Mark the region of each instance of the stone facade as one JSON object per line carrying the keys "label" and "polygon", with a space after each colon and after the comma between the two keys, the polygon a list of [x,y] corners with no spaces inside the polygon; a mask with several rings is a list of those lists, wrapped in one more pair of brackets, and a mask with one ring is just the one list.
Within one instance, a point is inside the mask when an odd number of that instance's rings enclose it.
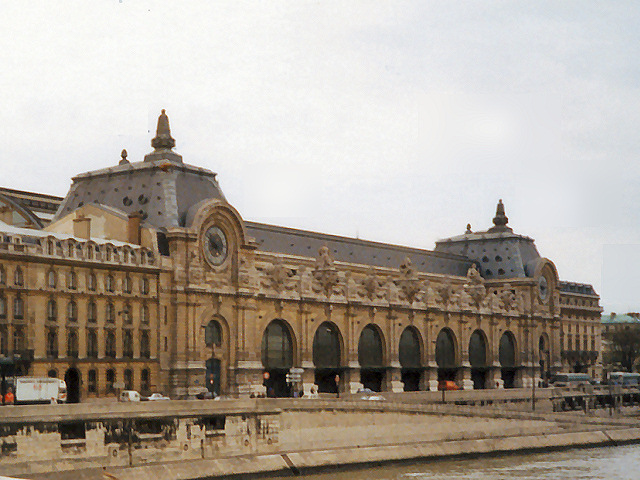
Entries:
{"label": "stone facade", "polygon": [[[76,176],[72,187],[48,225],[25,205],[26,192],[19,198],[4,189],[0,194],[4,207],[0,253],[2,273],[0,312],[1,353],[6,360],[22,359],[29,374],[63,376],[78,389],[79,398],[107,395],[117,386],[165,392],[175,398],[187,398],[207,389],[219,394],[286,396],[299,394],[353,392],[366,387],[374,391],[435,390],[441,380],[451,380],[463,389],[515,387],[543,383],[552,372],[569,369],[598,370],[600,299],[589,285],[561,282],[553,262],[539,255],[532,239],[512,232],[500,201],[491,229],[442,240],[430,251],[248,222],[225,200],[213,172],[184,164],[174,148],[165,113],[160,117],[153,151],[143,162],[129,163],[125,151],[117,166]],[[23,315],[15,316],[16,297],[23,302]],[[11,207],[19,211],[21,223],[12,222]],[[14,280],[19,268],[23,274],[21,285]]]}

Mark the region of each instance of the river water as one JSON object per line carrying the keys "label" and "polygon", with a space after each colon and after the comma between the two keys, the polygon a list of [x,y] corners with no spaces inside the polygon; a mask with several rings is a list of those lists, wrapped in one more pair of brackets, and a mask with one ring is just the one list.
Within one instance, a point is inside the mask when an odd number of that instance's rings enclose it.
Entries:
{"label": "river water", "polygon": [[546,480],[565,479],[576,480],[640,480],[640,445],[567,450],[563,451],[520,455],[515,454],[469,459],[454,459],[425,461],[417,463],[386,466],[308,475],[303,478],[307,480],[457,480]]}

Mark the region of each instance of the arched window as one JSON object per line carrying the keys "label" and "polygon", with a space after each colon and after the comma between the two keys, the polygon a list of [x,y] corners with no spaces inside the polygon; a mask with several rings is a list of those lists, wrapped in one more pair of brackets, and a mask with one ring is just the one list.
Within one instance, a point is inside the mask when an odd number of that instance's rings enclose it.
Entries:
{"label": "arched window", "polygon": [[114,292],[115,288],[115,282],[113,276],[110,274],[106,276],[105,281],[105,288],[107,292]]}
{"label": "arched window", "polygon": [[469,363],[474,368],[483,368],[487,366],[487,349],[484,334],[479,330],[475,330],[470,337],[469,346]]}
{"label": "arched window", "polygon": [[149,310],[148,306],[144,305],[143,304],[141,308],[140,321],[142,325],[148,325],[149,323]]}
{"label": "arched window", "polygon": [[67,334],[67,356],[71,358],[78,358],[78,335],[75,329],[70,329]]}
{"label": "arched window", "polygon": [[77,304],[72,300],[68,302],[67,309],[67,317],[69,322],[77,322],[78,313],[77,308]]}
{"label": "arched window", "polygon": [[500,337],[499,348],[499,360],[501,367],[505,368],[516,367],[515,343],[513,335],[511,332],[506,332]]}
{"label": "arched window", "polygon": [[266,369],[283,368],[291,368],[293,365],[293,348],[291,336],[285,322],[281,320],[274,320],[266,327],[262,340],[262,361],[263,365]]}
{"label": "arched window", "polygon": [[335,368],[340,367],[341,356],[340,343],[340,335],[337,328],[331,323],[327,322],[323,322],[317,329],[315,334],[313,344],[313,362],[316,369],[326,368]]}
{"label": "arched window", "polygon": [[399,347],[399,359],[400,365],[404,368],[417,368],[421,367],[421,351],[418,336],[414,328],[407,327],[403,332],[400,338]]}
{"label": "arched window", "polygon": [[94,246],[90,244],[87,247],[87,259],[92,260],[94,257]]}
{"label": "arched window", "polygon": [[95,302],[91,300],[88,304],[87,311],[87,321],[90,323],[96,323],[97,321],[97,306]]}
{"label": "arched window", "polygon": [[128,358],[133,358],[133,336],[131,331],[125,330],[123,333],[123,357]]}
{"label": "arched window", "polygon": [[47,328],[47,338],[46,342],[47,352],[47,357],[52,358],[58,358],[58,347],[57,332],[55,328]]}
{"label": "arched window", "polygon": [[149,369],[143,369],[141,372],[141,384],[140,386],[141,392],[147,393],[150,389],[150,373]]}
{"label": "arched window", "polygon": [[146,330],[140,331],[140,358],[150,358],[150,347],[149,334]]}
{"label": "arched window", "polygon": [[105,338],[105,357],[116,358],[116,340],[115,333],[111,331],[107,331]]}
{"label": "arched window", "polygon": [[376,327],[372,325],[367,325],[363,330],[360,336],[358,347],[358,359],[361,367],[383,367],[383,352],[382,339]]}
{"label": "arched window", "polygon": [[49,270],[47,274],[47,284],[49,288],[55,289],[57,285],[57,281],[55,272],[53,270]]}
{"label": "arched window", "polygon": [[123,312],[122,313],[123,317],[123,321],[125,325],[131,325],[133,321],[133,314],[131,306],[128,302],[124,306]]}
{"label": "arched window", "polygon": [[92,369],[88,371],[87,380],[87,391],[90,393],[97,393],[97,371],[94,369]]}
{"label": "arched window", "polygon": [[123,287],[124,293],[131,293],[131,279],[129,275],[127,274],[124,279],[123,282]]}
{"label": "arched window", "polygon": [[24,317],[24,303],[22,299],[18,294],[14,299],[14,315],[13,315],[15,319],[23,319]]}
{"label": "arched window", "polygon": [[141,281],[141,293],[144,295],[148,295],[149,293],[149,281],[145,276]]}
{"label": "arched window", "polygon": [[5,285],[6,283],[6,272],[3,265],[2,267],[0,264],[0,285]]}
{"label": "arched window", "polygon": [[111,324],[115,323],[115,308],[113,304],[114,303],[108,302],[106,306],[106,310],[105,315],[106,322]]}
{"label": "arched window", "polygon": [[222,341],[222,330],[219,322],[215,320],[211,320],[205,328],[205,345],[210,346],[220,346]]}
{"label": "arched window", "polygon": [[95,291],[97,287],[96,275],[94,273],[90,273],[87,278],[87,284],[88,290],[93,291]]}
{"label": "arched window", "polygon": [[8,356],[8,343],[9,345],[7,328],[3,326],[0,326],[0,354],[6,356]]}
{"label": "arched window", "polygon": [[97,332],[94,330],[89,330],[87,333],[87,357],[92,358],[98,358],[98,341]]}
{"label": "arched window", "polygon": [[111,393],[115,392],[116,373],[114,369],[108,369],[106,372],[106,389],[107,393]]}
{"label": "arched window", "polygon": [[21,352],[25,349],[25,338],[24,331],[22,327],[17,327],[14,329],[13,348],[14,353]]}
{"label": "arched window", "polygon": [[0,319],[2,319],[6,318],[7,314],[7,306],[6,299],[4,295],[0,295]]}
{"label": "arched window", "polygon": [[56,301],[52,298],[48,300],[47,307],[47,320],[51,322],[53,322],[57,321],[57,306]]}
{"label": "arched window", "polygon": [[24,279],[22,270],[19,266],[15,269],[14,278],[14,284],[17,286],[23,286],[24,284]]}
{"label": "arched window", "polygon": [[75,272],[71,270],[68,274],[67,279],[67,288],[73,290],[77,289],[77,277]]}
{"label": "arched window", "polygon": [[436,340],[436,362],[439,368],[456,368],[456,347],[455,338],[449,328],[445,328],[440,331]]}
{"label": "arched window", "polygon": [[124,381],[125,389],[128,390],[133,390],[134,386],[133,377],[133,371],[130,369],[125,369],[124,374]]}

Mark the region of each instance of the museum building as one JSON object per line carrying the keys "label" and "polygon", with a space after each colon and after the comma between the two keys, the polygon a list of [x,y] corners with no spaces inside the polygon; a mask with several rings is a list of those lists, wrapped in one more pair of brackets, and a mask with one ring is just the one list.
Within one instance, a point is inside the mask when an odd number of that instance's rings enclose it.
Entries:
{"label": "museum building", "polygon": [[469,225],[463,234],[438,241],[432,251],[246,221],[226,199],[213,172],[184,163],[171,136],[167,114],[161,113],[151,152],[138,162],[130,162],[124,149],[118,164],[75,176],[66,198],[0,188],[0,360],[3,388],[11,375],[55,376],[67,380],[70,402],[111,395],[121,388],[163,392],[174,398],[189,398],[207,389],[217,394],[287,396],[316,389],[321,393],[355,392],[363,388],[379,391],[435,390],[441,380],[454,380],[463,389],[506,388],[544,384],[554,371],[583,371],[600,375],[600,308],[598,295],[590,285],[561,281],[552,261],[539,255],[532,238],[512,232],[501,200],[489,230],[473,232]]}

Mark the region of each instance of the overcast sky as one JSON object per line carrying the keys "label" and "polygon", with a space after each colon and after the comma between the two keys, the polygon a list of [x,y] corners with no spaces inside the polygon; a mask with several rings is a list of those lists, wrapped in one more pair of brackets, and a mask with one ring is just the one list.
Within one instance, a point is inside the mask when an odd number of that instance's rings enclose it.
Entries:
{"label": "overcast sky", "polygon": [[561,279],[593,284],[607,312],[640,311],[640,135],[640,3],[599,1],[337,1],[173,2],[120,0],[36,2],[0,0],[0,135],[3,146],[0,186],[64,196],[74,174],[117,164],[124,147],[135,162],[149,152],[159,110],[165,108],[183,161],[216,171],[224,193],[245,219],[432,249],[436,240],[463,233],[468,222],[475,231],[490,228],[498,199],[502,198],[513,230],[535,238],[539,253],[555,262]]}

